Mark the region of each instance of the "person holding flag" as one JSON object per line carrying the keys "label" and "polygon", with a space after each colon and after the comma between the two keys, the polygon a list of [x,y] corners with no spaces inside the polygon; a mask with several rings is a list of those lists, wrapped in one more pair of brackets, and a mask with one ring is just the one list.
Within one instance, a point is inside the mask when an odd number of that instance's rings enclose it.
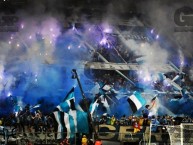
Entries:
{"label": "person holding flag", "polygon": [[151,101],[151,106],[149,105],[145,105],[145,109],[143,111],[142,109],[143,119],[144,117],[143,125],[146,125],[144,126],[148,125],[149,109],[150,110],[154,107],[156,98],[155,96]]}

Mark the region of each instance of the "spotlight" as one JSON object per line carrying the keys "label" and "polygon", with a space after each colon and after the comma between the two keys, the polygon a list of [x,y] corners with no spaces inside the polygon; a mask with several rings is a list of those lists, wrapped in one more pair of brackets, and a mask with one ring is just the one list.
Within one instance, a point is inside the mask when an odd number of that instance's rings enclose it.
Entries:
{"label": "spotlight", "polygon": [[105,33],[112,33],[112,29],[108,28],[107,28],[102,31]]}
{"label": "spotlight", "polygon": [[75,29],[75,25],[73,24],[72,29],[74,32]]}
{"label": "spotlight", "polygon": [[103,38],[102,39],[99,43],[101,44],[99,45],[105,45],[107,43],[107,39],[105,37]]}
{"label": "spotlight", "polygon": [[25,28],[24,27],[23,23],[22,25],[21,23],[21,29]]}
{"label": "spotlight", "polygon": [[8,92],[7,96],[10,97],[12,97],[12,93],[10,92]]}

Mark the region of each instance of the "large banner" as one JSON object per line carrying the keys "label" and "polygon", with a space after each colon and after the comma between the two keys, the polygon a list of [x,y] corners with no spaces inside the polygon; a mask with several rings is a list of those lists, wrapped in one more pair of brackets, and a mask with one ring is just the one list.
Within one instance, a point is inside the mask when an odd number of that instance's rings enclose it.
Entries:
{"label": "large banner", "polygon": [[[123,141],[134,142],[138,142],[144,139],[145,141],[149,141],[150,137],[150,128],[149,126],[143,127],[145,126],[141,126],[141,128],[140,132],[136,133],[134,133],[134,129],[133,126],[115,126],[103,124],[99,124],[101,125],[96,126],[96,129],[98,133],[100,139],[106,140],[117,141]],[[154,142],[161,142],[163,141],[163,137],[162,128],[160,127],[157,132],[151,132],[151,141]]]}

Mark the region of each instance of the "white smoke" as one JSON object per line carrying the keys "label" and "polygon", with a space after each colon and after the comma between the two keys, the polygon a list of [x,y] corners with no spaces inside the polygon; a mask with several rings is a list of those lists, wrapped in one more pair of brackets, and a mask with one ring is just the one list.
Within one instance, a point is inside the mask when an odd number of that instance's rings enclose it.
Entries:
{"label": "white smoke", "polygon": [[126,41],[126,43],[129,49],[130,48],[136,55],[140,55],[144,56],[143,59],[145,63],[145,65],[149,65],[149,66],[153,67],[153,65],[156,65],[163,64],[167,63],[168,57],[168,52],[164,49],[160,47],[158,42],[148,43],[149,42],[140,43],[134,40],[130,39]]}

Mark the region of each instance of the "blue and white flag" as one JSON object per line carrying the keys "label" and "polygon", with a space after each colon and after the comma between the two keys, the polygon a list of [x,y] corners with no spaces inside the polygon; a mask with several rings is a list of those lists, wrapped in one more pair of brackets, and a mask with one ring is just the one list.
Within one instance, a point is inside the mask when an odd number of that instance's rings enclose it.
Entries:
{"label": "blue and white flag", "polygon": [[64,112],[58,111],[60,110],[56,110],[53,112],[55,120],[56,121],[58,126],[57,131],[57,139],[67,138],[71,138],[71,131],[72,133],[75,127],[73,123],[73,121],[71,121],[71,119],[70,115]]}
{"label": "blue and white flag", "polygon": [[110,114],[111,113],[110,106],[107,101],[106,97],[102,97],[104,98],[101,100],[101,103],[103,103],[103,105],[106,109],[108,114],[109,113]]}
{"label": "blue and white flag", "polygon": [[135,92],[130,96],[129,96],[127,100],[134,114],[137,110],[138,110],[144,105],[146,104],[146,100],[143,98],[139,92]]}
{"label": "blue and white flag", "polygon": [[77,133],[89,133],[88,117],[87,113],[86,113],[82,111],[76,110],[75,103],[74,88],[72,88],[65,98],[62,103],[59,104],[56,108],[53,113],[56,121],[58,125],[58,131],[57,129],[58,134],[57,135],[57,139],[60,139],[64,137],[64,133],[62,132],[67,132],[67,133],[66,137],[71,138],[73,138],[76,132]]}
{"label": "blue and white flag", "polygon": [[98,100],[97,98],[95,102],[90,104],[89,111],[91,115],[92,117],[93,115],[93,114],[97,108],[99,104],[98,101]]}
{"label": "blue and white flag", "polygon": [[32,109],[38,108],[42,105],[41,104],[37,104],[33,106]]}
{"label": "blue and white flag", "polygon": [[68,113],[70,110],[76,110],[75,105],[75,99],[74,92],[74,88],[72,88],[68,93],[64,99],[57,107],[60,111]]}

